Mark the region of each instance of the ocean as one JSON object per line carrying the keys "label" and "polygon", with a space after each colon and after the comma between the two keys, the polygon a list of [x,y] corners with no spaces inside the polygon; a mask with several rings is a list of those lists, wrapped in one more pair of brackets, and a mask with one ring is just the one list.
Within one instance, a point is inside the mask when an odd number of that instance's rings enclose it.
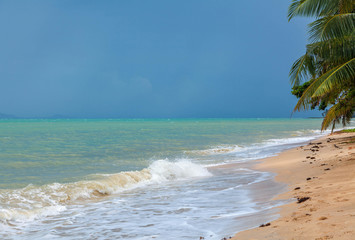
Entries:
{"label": "ocean", "polygon": [[278,217],[274,207],[286,202],[270,200],[286,188],[283,184],[273,182],[273,173],[257,171],[251,168],[255,160],[275,155],[281,151],[297,146],[314,139],[329,132],[320,132],[321,119],[131,119],[127,120],[114,119],[22,120],[0,120],[0,239],[177,239],[196,240],[202,237],[212,240],[232,236],[235,232],[254,227]]}

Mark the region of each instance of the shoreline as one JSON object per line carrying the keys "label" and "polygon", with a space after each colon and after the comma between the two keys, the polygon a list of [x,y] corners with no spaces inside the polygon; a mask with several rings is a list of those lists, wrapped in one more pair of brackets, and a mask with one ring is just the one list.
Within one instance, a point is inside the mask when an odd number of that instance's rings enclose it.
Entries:
{"label": "shoreline", "polygon": [[257,227],[237,233],[231,240],[255,240],[259,239],[280,240],[292,239],[296,240],[307,239],[325,240],[330,239],[350,240],[355,234],[355,189],[355,133],[335,133],[311,141],[311,143],[281,152],[276,156],[258,160],[252,169],[276,173],[274,181],[287,184],[286,191],[274,197],[273,200],[292,200],[292,202],[275,208],[279,211],[279,218],[270,222],[265,222],[263,227]]}

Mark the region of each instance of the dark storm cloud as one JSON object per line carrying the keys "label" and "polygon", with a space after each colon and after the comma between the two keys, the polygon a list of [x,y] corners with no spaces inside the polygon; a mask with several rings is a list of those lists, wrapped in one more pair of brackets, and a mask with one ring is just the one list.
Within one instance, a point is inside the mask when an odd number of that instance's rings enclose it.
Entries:
{"label": "dark storm cloud", "polygon": [[1,52],[0,59],[0,112],[29,117],[59,114],[76,117],[288,117],[296,100],[289,92],[288,72],[292,62],[303,53],[305,42],[305,23],[302,19],[288,24],[286,17],[289,1],[160,1],[0,1],[0,27],[2,34],[0,41]]}

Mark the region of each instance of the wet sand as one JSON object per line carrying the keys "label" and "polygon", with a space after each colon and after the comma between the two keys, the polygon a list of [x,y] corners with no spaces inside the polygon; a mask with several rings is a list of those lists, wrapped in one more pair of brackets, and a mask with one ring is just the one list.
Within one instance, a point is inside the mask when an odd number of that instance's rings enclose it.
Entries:
{"label": "wet sand", "polygon": [[293,202],[280,207],[280,218],[271,222],[265,222],[263,226],[257,227],[237,234],[231,239],[236,240],[251,240],[255,239],[280,240],[308,240],[306,239],[319,240],[333,239],[340,240],[350,240],[355,239],[355,133],[336,133],[313,141],[306,145],[293,149],[284,152],[275,157],[268,158],[255,166],[256,169],[264,171],[271,171],[277,174],[275,178],[276,181],[288,184],[287,192],[277,196],[275,199],[293,199]]}

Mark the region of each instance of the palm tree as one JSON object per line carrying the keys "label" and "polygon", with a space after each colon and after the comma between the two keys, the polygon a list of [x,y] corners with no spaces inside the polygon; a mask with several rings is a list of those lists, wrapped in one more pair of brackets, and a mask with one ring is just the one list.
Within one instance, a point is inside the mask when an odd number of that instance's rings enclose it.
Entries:
{"label": "palm tree", "polygon": [[289,8],[288,16],[289,21],[296,16],[304,16],[317,18],[315,21],[309,24],[310,43],[306,47],[306,53],[295,62],[290,71],[290,79],[294,89],[293,93],[300,98],[293,111],[309,110],[307,109],[317,106],[324,110],[328,105],[332,107],[327,111],[322,124],[322,130],[324,130],[332,124],[332,132],[336,123],[348,124],[352,118],[355,108],[355,0],[293,0]]}

